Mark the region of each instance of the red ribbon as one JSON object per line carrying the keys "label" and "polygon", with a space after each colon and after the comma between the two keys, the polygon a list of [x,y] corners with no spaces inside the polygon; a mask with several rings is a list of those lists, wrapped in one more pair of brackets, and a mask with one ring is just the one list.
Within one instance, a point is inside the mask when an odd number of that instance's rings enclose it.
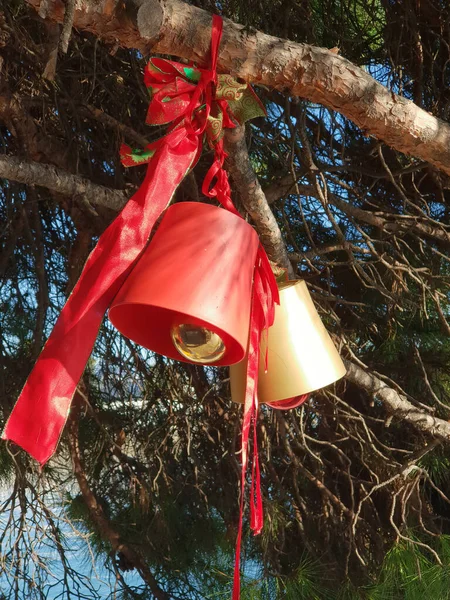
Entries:
{"label": "red ribbon", "polygon": [[[167,135],[146,148],[149,165],[144,182],[119,215],[102,235],[86,263],[79,279],[63,309],[16,403],[1,438],[13,441],[22,447],[43,466],[55,451],[69,413],[71,401],[96,339],[104,314],[146,245],[155,222],[170,201],[176,189],[201,152],[202,139],[211,105],[216,76],[217,53],[221,35],[222,20],[214,16],[211,47],[213,68],[201,71],[201,77],[196,86],[184,86],[182,94],[189,88],[190,97],[183,95]],[[149,106],[154,110],[160,99],[157,93]],[[204,105],[204,110],[197,110]]]}
{"label": "red ribbon", "polygon": [[46,463],[55,450],[68,416],[72,398],[96,339],[104,314],[148,241],[151,230],[196,157],[200,141],[197,136],[187,136],[186,131],[180,130],[162,142],[149,165],[144,182],[117,217],[101,236],[96,246],[88,258],[80,277],[61,313],[22,391],[2,434],[2,438],[13,441],[22,447],[42,465]]}

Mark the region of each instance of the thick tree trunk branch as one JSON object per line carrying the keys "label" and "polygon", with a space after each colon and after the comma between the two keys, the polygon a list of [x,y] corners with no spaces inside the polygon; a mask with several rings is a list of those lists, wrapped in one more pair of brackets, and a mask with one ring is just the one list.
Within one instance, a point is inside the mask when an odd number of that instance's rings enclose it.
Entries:
{"label": "thick tree trunk branch", "polygon": [[402,395],[386,384],[374,375],[351,362],[345,360],[347,369],[346,379],[363,389],[372,397],[381,401],[388,413],[410,424],[415,429],[435,438],[448,442],[450,442],[450,423],[442,419],[433,416],[417,408]]}
{"label": "thick tree trunk branch", "polygon": [[[376,81],[365,71],[344,58],[325,49],[283,40],[257,31],[250,31],[226,19],[219,57],[219,69],[256,84],[260,84],[317,102],[346,116],[368,134],[382,140],[397,150],[421,158],[450,175],[450,125],[426,112],[410,101],[393,93]],[[120,0],[78,0],[74,18],[74,27],[91,31],[105,40],[142,50],[170,54],[203,63],[207,62],[211,31],[211,15],[203,10],[176,0],[130,0],[125,4]],[[47,16],[62,22],[65,5],[59,0],[26,0],[40,12],[41,16]]]}
{"label": "thick tree trunk branch", "polygon": [[251,165],[245,138],[245,126],[237,126],[235,129],[226,129],[224,146],[229,155],[225,165],[230,174],[230,178],[237,193],[245,209],[249,214],[254,222],[262,243],[270,259],[281,267],[287,269],[290,278],[295,278],[294,272],[288,256],[279,226],[268,204],[267,200]]}
{"label": "thick tree trunk branch", "polygon": [[78,196],[85,197],[91,205],[105,207],[118,212],[124,205],[127,199],[124,192],[95,184],[81,176],[73,175],[52,165],[22,160],[12,156],[0,155],[0,177],[26,184],[41,186],[61,194],[71,197]]}

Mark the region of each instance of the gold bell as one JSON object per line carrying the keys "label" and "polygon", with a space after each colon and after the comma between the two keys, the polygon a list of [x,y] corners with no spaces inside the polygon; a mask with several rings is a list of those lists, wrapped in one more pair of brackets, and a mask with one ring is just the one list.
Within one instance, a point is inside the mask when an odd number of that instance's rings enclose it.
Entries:
{"label": "gold bell", "polygon": [[[275,318],[273,326],[268,330],[268,342],[263,337],[260,349],[260,362],[258,380],[258,395],[260,403],[271,403],[303,395],[333,383],[345,375],[346,369],[333,343],[318,314],[304,281],[290,281],[280,285],[280,305],[275,307]],[[244,403],[246,380],[247,358],[243,361],[230,367],[230,379],[232,400],[238,403]],[[265,373],[265,355],[267,342],[268,344],[268,369]]]}

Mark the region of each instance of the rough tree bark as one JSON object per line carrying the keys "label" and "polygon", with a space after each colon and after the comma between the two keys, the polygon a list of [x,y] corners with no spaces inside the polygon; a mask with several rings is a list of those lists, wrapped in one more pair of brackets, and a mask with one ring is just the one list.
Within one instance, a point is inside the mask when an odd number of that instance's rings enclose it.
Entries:
{"label": "rough tree bark", "polygon": [[[224,33],[220,49],[218,68],[254,84],[262,84],[321,104],[339,112],[351,120],[364,131],[400,151],[426,161],[450,175],[450,125],[428,113],[410,101],[391,92],[375,80],[365,71],[344,58],[326,49],[290,42],[256,31],[249,32],[242,26],[225,19]],[[74,18],[74,26],[94,33],[107,42],[135,48],[147,53],[151,51],[173,55],[203,63],[207,61],[211,30],[211,15],[206,11],[177,0],[129,0],[125,3],[121,0],[77,0]],[[27,0],[41,15],[62,22],[64,17],[64,3],[60,0]]]}
{"label": "rough tree bark", "polygon": [[238,126],[233,129],[226,129],[224,137],[224,147],[228,154],[225,166],[230,174],[230,179],[244,207],[255,223],[256,229],[270,259],[287,270],[289,277],[293,279],[295,275],[277,222],[268,204],[267,200],[251,165],[245,138],[245,126]]}
{"label": "rough tree bark", "polygon": [[92,205],[104,207],[118,212],[124,205],[127,199],[123,191],[104,187],[93,182],[83,177],[75,175],[51,165],[32,161],[26,161],[12,156],[0,155],[0,175],[5,178],[25,184],[42,186],[55,192],[71,197],[78,196],[86,198]]}
{"label": "rough tree bark", "polygon": [[371,373],[364,369],[349,361],[345,361],[347,372],[346,379],[363,389],[372,397],[381,401],[388,413],[408,423],[418,430],[428,435],[447,442],[450,442],[450,423],[442,419],[435,417],[428,413],[415,407],[405,396],[399,393]]}

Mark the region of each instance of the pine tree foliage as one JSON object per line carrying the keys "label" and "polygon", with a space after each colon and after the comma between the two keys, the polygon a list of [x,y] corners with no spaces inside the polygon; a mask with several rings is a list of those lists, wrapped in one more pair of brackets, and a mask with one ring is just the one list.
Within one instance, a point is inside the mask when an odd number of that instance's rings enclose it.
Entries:
{"label": "pine tree foliage", "polygon": [[[227,370],[188,365],[152,354],[121,337],[105,319],[75,400],[73,414],[58,451],[43,472],[16,446],[0,444],[0,596],[8,599],[81,598],[149,599],[155,597],[142,573],[144,564],[169,599],[221,599],[230,597],[239,505],[240,409],[231,403]],[[306,280],[321,316],[343,355],[405,397],[415,409],[444,421],[450,421],[449,231],[450,181],[446,174],[412,156],[405,156],[363,131],[339,113],[276,89],[256,88],[269,114],[247,126],[246,137],[251,161],[282,234],[296,277]],[[281,414],[263,406],[258,424],[265,517],[264,531],[255,539],[245,530],[242,599],[323,600],[449,598],[450,445],[434,434],[390,413],[382,398],[346,379],[315,393],[303,407]],[[0,1],[0,155],[49,165],[130,197],[142,180],[146,168],[123,169],[118,152],[122,140],[139,148],[163,133],[144,124],[148,96],[141,77],[146,60],[139,52],[106,44],[87,31],[73,29],[67,54],[58,52],[60,27],[37,12],[24,0]],[[93,245],[117,213],[117,207],[99,206],[89,194],[72,196],[40,186],[4,178],[0,190],[0,416],[4,423]],[[333,49],[370,73],[377,81],[444,121],[450,117],[450,8],[441,0],[304,0],[197,0],[197,6],[278,37]],[[212,160],[208,151],[177,192],[174,202],[203,200],[200,183]],[[243,208],[239,188],[232,188],[237,207]],[[86,576],[93,564],[99,572]]]}

